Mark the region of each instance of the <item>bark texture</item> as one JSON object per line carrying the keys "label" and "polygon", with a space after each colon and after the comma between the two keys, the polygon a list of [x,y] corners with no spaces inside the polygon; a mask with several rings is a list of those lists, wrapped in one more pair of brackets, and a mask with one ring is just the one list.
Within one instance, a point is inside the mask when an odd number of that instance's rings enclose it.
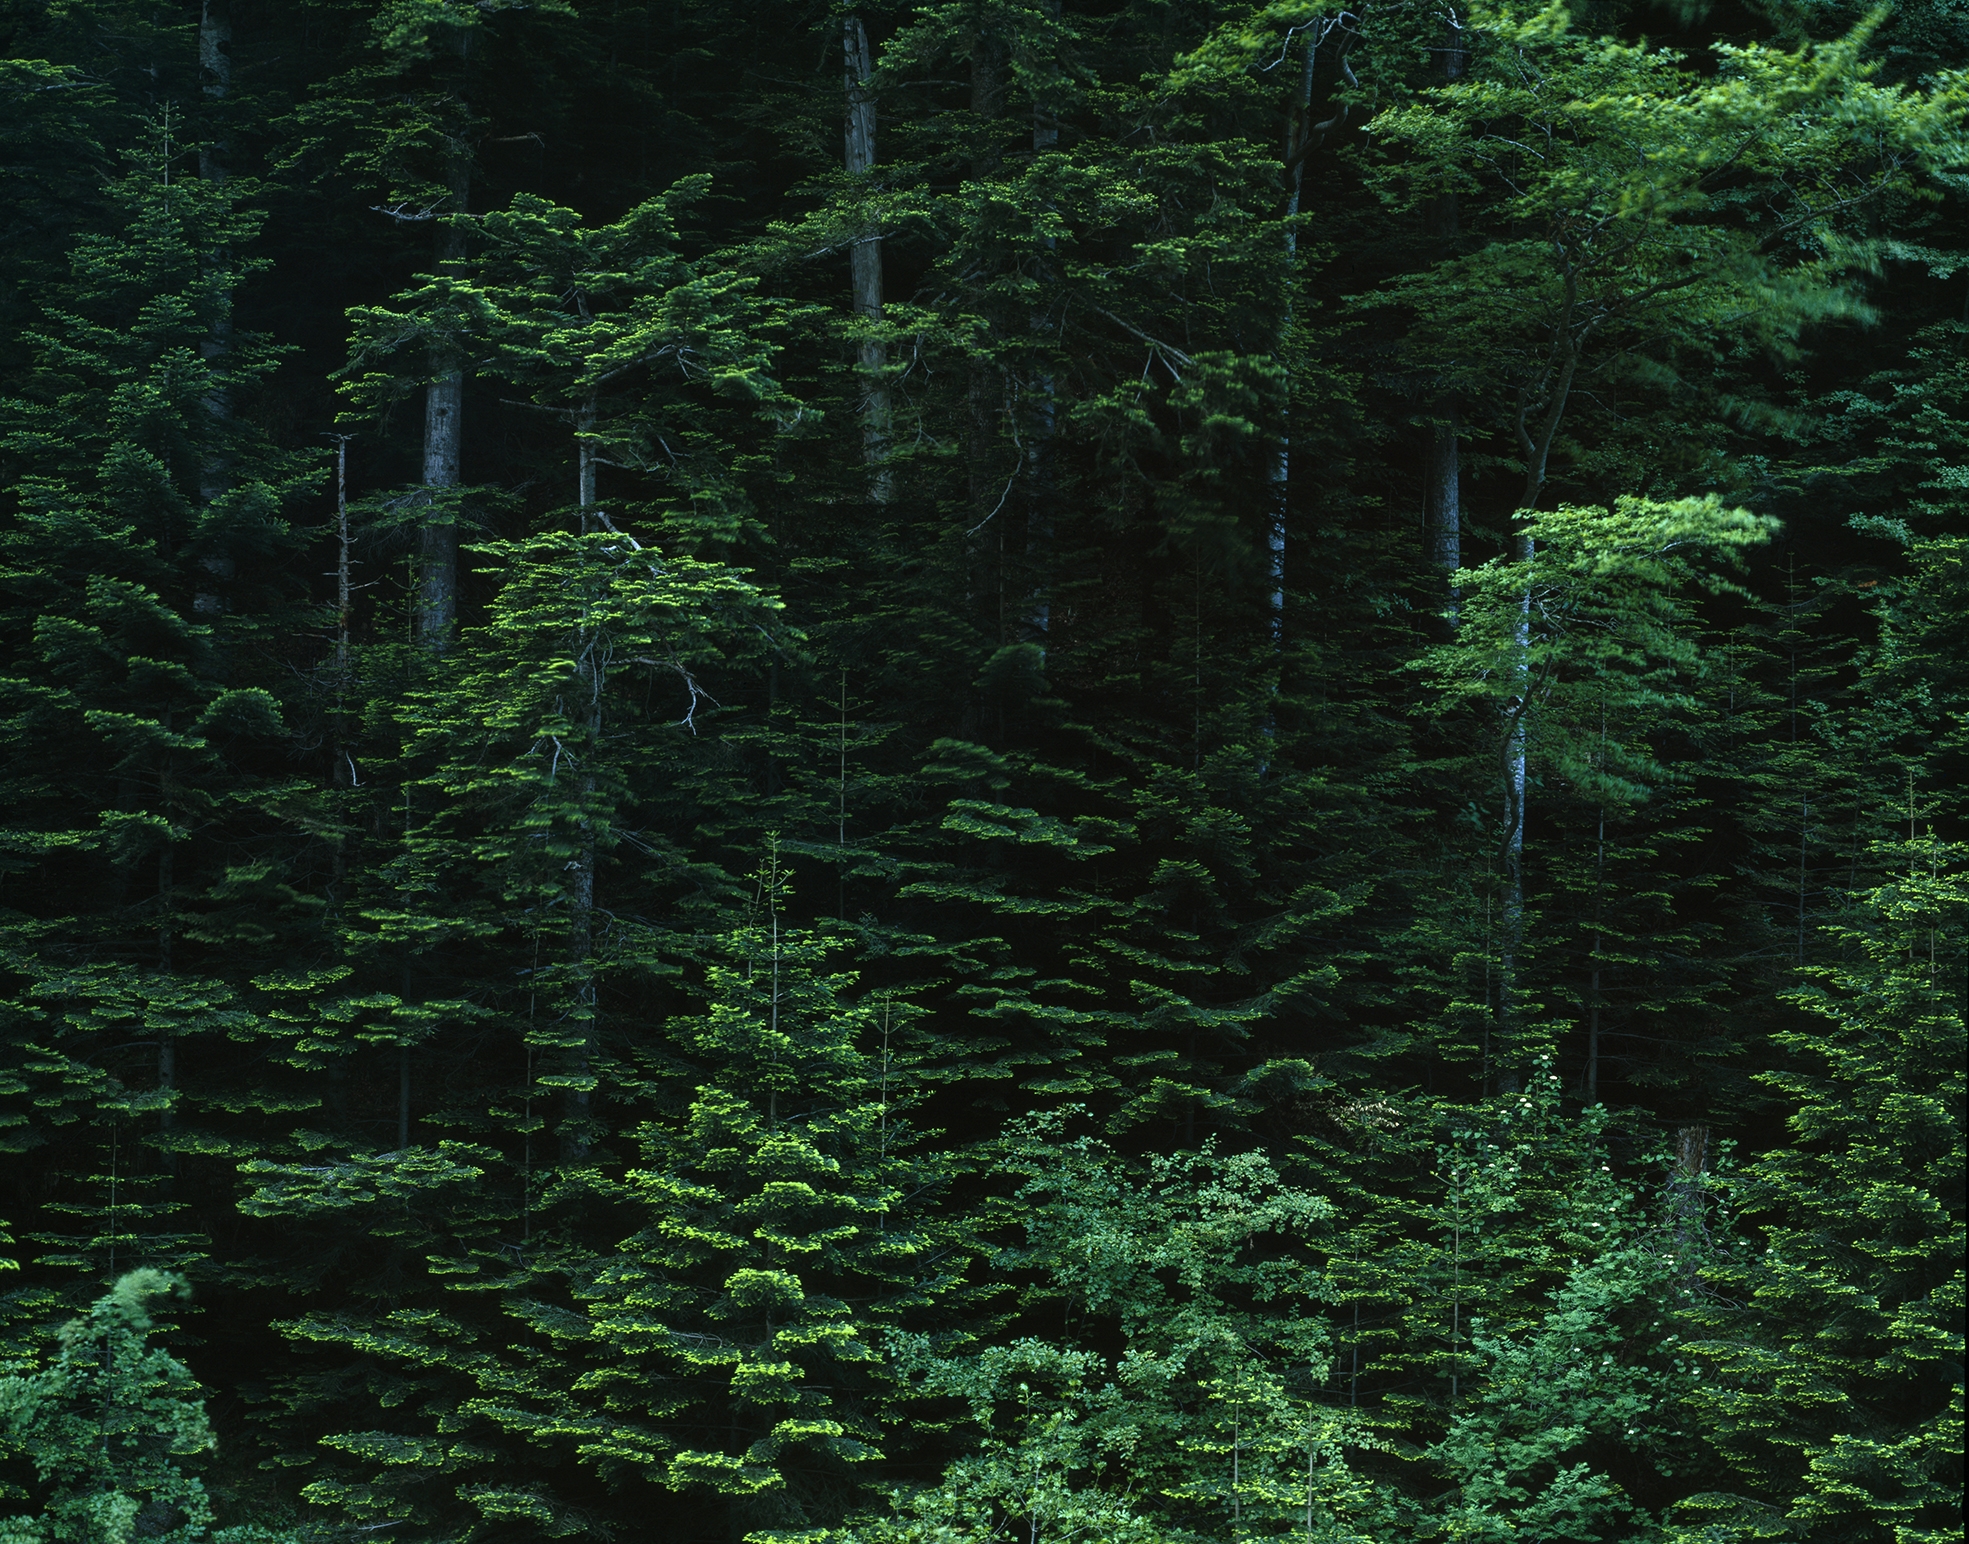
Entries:
{"label": "bark texture", "polygon": [[[433,492],[419,536],[417,621],[419,642],[431,652],[441,652],[448,646],[456,625],[458,544],[455,503],[443,494],[461,484],[464,414],[464,379],[461,360],[455,348],[441,347],[433,351],[430,381],[426,388],[423,484]],[[468,208],[472,162],[468,146],[456,144],[446,168],[450,211],[461,216]],[[465,234],[460,225],[447,221],[441,226],[436,255],[440,265],[464,258]]]}
{"label": "bark texture", "polygon": [[[873,62],[867,31],[859,16],[849,15],[843,20],[843,51],[847,106],[844,139],[844,165],[851,177],[868,178],[876,160],[876,105],[871,89]],[[893,495],[893,475],[887,465],[892,427],[892,400],[887,380],[888,352],[885,340],[865,332],[858,345],[862,390],[861,407],[864,460],[869,469],[869,492],[875,503],[886,503]],[[879,324],[883,315],[882,238],[878,227],[864,230],[851,245],[851,279],[853,310],[863,324]]]}

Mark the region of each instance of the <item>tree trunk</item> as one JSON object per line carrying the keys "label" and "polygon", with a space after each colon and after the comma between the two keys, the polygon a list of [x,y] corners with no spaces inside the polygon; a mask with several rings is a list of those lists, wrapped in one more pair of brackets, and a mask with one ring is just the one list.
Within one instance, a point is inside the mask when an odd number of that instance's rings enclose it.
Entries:
{"label": "tree trunk", "polygon": [[[1461,566],[1460,416],[1454,396],[1440,395],[1433,406],[1431,440],[1428,454],[1426,491],[1429,553],[1432,565],[1445,574],[1454,574]],[[1425,205],[1425,225],[1436,244],[1438,260],[1450,255],[1460,227],[1460,206],[1455,192],[1446,192]],[[1460,28],[1451,13],[1450,32],[1440,54],[1443,80],[1456,81],[1463,75],[1467,58]],[[1451,586],[1449,614],[1453,627],[1460,593]]]}
{"label": "tree trunk", "polygon": [[[224,101],[229,92],[232,67],[230,54],[232,39],[230,0],[203,0],[198,38],[199,79],[202,94],[215,105]],[[227,174],[228,143],[222,135],[208,135],[199,152],[200,176],[206,181],[223,182]]]}
{"label": "tree trunk", "polygon": [[[230,90],[232,32],[228,0],[203,0],[198,36],[198,55],[201,92],[216,112]],[[231,485],[222,427],[232,419],[230,399],[223,385],[213,385],[201,402],[214,430],[200,458],[198,491],[207,504],[221,497]],[[223,371],[231,349],[231,293],[227,290],[200,346],[200,355],[210,370]],[[222,184],[228,176],[228,146],[223,134],[212,133],[210,123],[198,153],[201,179]],[[234,557],[222,550],[210,550],[198,561],[206,573],[221,584],[235,576]],[[222,590],[195,592],[194,611],[215,616],[225,608]],[[228,255],[222,250],[207,255],[214,267],[224,267]]]}
{"label": "tree trunk", "polygon": [[[456,623],[458,546],[455,502],[448,495],[461,481],[464,377],[458,350],[447,346],[433,350],[430,381],[426,390],[423,483],[431,492],[419,539],[417,628],[420,644],[433,653],[442,653],[450,642]],[[462,216],[466,212],[470,190],[471,160],[469,149],[463,143],[454,143],[447,168],[451,213]],[[465,257],[465,231],[449,219],[441,226],[436,255],[440,267]]]}
{"label": "tree trunk", "polygon": [[[1445,574],[1454,574],[1461,566],[1460,529],[1460,418],[1454,403],[1445,399],[1437,402],[1428,456],[1427,483],[1430,558],[1432,565]],[[1453,618],[1459,591],[1451,587],[1451,613]]]}
{"label": "tree trunk", "polygon": [[592,392],[579,409],[576,416],[577,438],[577,489],[581,534],[588,534],[591,528],[590,509],[597,504],[597,460],[594,434],[598,411],[596,396]]}
{"label": "tree trunk", "polygon": [[[1504,892],[1502,908],[1497,1012],[1500,1070],[1498,1089],[1515,1093],[1520,1085],[1518,1061],[1518,978],[1524,931],[1524,883],[1523,862],[1527,785],[1527,735],[1530,707],[1529,650],[1531,583],[1528,571],[1513,629],[1515,699],[1507,710],[1504,777]],[[1533,538],[1521,532],[1516,541],[1516,559],[1528,567],[1533,559]]]}
{"label": "tree trunk", "polygon": [[1275,645],[1283,641],[1283,630],[1290,485],[1290,438],[1291,384],[1288,357],[1294,314],[1293,284],[1296,270],[1297,220],[1301,206],[1305,160],[1311,128],[1308,120],[1320,35],[1317,31],[1308,40],[1303,68],[1287,127],[1284,149],[1288,186],[1285,213],[1283,300],[1278,340],[1279,355],[1286,370],[1281,406],[1281,428],[1270,477],[1268,545],[1268,605],[1271,636]]}
{"label": "tree trunk", "polygon": [[[1028,582],[1025,629],[1029,639],[1045,647],[1051,621],[1047,570],[1055,534],[1053,463],[1057,422],[1057,385],[1052,371],[1042,369],[1034,372],[1031,389],[1032,410],[1027,427],[1029,441],[1026,459],[1027,499],[1024,559]],[[1033,105],[1032,148],[1035,157],[1058,148],[1058,129],[1052,109],[1036,98]],[[1029,319],[1030,332],[1036,344],[1051,331],[1047,313],[1037,311]],[[1052,263],[1041,257],[1041,293],[1045,293],[1055,280]],[[1049,11],[1057,19],[1060,0],[1050,0]],[[1046,252],[1054,250],[1055,240],[1047,236],[1042,243]]]}
{"label": "tree trunk", "polygon": [[1531,707],[1529,650],[1535,539],[1523,520],[1537,508],[1547,476],[1550,453],[1569,400],[1569,393],[1591,325],[1577,328],[1578,278],[1568,259],[1564,277],[1565,304],[1554,327],[1554,386],[1536,437],[1527,426],[1530,392],[1520,392],[1516,433],[1525,461],[1525,477],[1513,540],[1513,559],[1523,566],[1525,577],[1513,630],[1514,698],[1508,707],[1504,759],[1504,883],[1497,1020],[1502,1064],[1499,1090],[1513,1093],[1520,1087],[1517,986],[1524,930],[1523,858],[1527,788],[1527,737]]}
{"label": "tree trunk", "polygon": [[[598,638],[584,628],[579,638],[576,665],[577,693],[584,696],[586,733],[577,770],[575,851],[566,896],[568,923],[566,957],[570,979],[570,1085],[565,1088],[559,1142],[561,1163],[572,1166],[586,1162],[592,1145],[592,1079],[597,1021],[597,993],[592,952],[597,847],[592,808],[598,788],[594,762],[601,745],[601,692],[604,685]],[[592,394],[578,412],[578,485],[582,534],[588,534],[598,514],[592,433],[598,407]]]}
{"label": "tree trunk", "polygon": [[1603,929],[1602,922],[1604,900],[1606,848],[1605,831],[1605,811],[1603,805],[1599,811],[1593,937],[1589,992],[1589,1016],[1585,1084],[1585,1103],[1589,1106],[1597,1104],[1601,1039],[1601,1009]]}
{"label": "tree trunk", "polygon": [[1674,1218],[1674,1233],[1677,1255],[1689,1269],[1695,1264],[1693,1256],[1704,1235],[1703,1196],[1711,1132],[1708,1126],[1698,1125],[1679,1129],[1676,1134],[1676,1159],[1668,1184],[1670,1211]]}
{"label": "tree trunk", "polygon": [[[995,362],[973,356],[968,367],[967,397],[969,410],[968,492],[978,518],[968,535],[967,598],[973,606],[993,600],[992,629],[1000,644],[1005,643],[1003,530],[986,533],[985,527],[995,522],[1011,490],[1001,466],[992,455],[997,443],[995,398],[1001,396]],[[975,180],[990,176],[997,168],[996,146],[988,128],[1000,111],[1000,49],[993,39],[982,35],[973,38],[970,59],[970,102],[975,138],[967,174]]]}
{"label": "tree trunk", "polygon": [[[169,1016],[161,1016],[157,1038],[157,1087],[162,1099],[159,1111],[159,1131],[169,1134],[174,1124],[174,1099],[177,1081],[175,1028]],[[158,933],[158,970],[168,975],[173,969],[173,936],[172,895],[174,884],[174,855],[168,837],[159,855],[157,883],[160,909]],[[167,1147],[163,1155],[166,1171],[176,1173],[175,1154]]]}
{"label": "tree trunk", "polygon": [[[866,333],[859,342],[859,362],[862,379],[861,411],[864,461],[870,471],[870,498],[880,505],[892,497],[893,477],[887,466],[892,422],[892,402],[887,380],[888,352],[884,340]],[[847,102],[844,163],[849,176],[866,178],[875,163],[876,102],[868,89],[874,68],[866,28],[858,16],[850,15],[843,20],[843,50]],[[856,239],[851,248],[851,283],[854,314],[865,324],[880,323],[883,313],[882,239],[879,230],[869,230]]]}

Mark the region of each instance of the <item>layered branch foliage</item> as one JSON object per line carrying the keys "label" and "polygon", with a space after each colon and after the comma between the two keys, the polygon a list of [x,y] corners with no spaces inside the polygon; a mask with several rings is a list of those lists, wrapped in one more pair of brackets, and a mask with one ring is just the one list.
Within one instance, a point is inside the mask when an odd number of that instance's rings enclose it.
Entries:
{"label": "layered branch foliage", "polygon": [[0,1536],[26,1544],[680,1540],[680,1544],[1437,1544],[1940,1544],[1961,1534],[1969,332],[1969,24],[1941,0],[1783,6],[973,0],[864,6],[317,0],[287,6],[0,5],[0,1427]]}

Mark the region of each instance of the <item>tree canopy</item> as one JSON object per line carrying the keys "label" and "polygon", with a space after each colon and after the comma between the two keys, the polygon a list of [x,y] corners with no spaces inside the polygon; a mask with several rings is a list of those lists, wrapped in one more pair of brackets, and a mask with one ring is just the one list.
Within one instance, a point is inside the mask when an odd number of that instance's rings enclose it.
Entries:
{"label": "tree canopy", "polygon": [[1961,1536],[1965,885],[1969,885],[1969,20],[1945,0],[1493,0],[1323,9],[1307,0],[752,0],[0,0],[0,1535],[19,1544],[676,1539],[681,1544],[1192,1544],[1306,1537],[1336,1544],[1936,1544]]}

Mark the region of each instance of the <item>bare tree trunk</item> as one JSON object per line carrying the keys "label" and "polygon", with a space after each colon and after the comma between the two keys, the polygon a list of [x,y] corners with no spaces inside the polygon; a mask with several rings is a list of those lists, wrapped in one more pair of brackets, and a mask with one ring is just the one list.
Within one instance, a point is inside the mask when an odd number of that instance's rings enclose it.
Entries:
{"label": "bare tree trunk", "polygon": [[1703,1196],[1711,1132],[1707,1126],[1698,1125],[1679,1129],[1676,1134],[1676,1159],[1668,1184],[1670,1210],[1674,1218],[1674,1234],[1677,1254],[1688,1270],[1696,1263],[1691,1257],[1704,1237]]}
{"label": "bare tree trunk", "polygon": [[[1028,588],[1025,627],[1030,639],[1045,647],[1050,631],[1050,603],[1046,572],[1055,536],[1053,470],[1057,413],[1057,383],[1051,371],[1042,369],[1034,373],[1032,384],[1033,409],[1028,427],[1029,443],[1026,454],[1027,497],[1025,551]],[[1059,136],[1055,114],[1047,102],[1035,99],[1033,106],[1032,147],[1035,158],[1057,148]],[[1046,336],[1051,327],[1046,314],[1040,311],[1030,317],[1030,330],[1035,341]],[[1055,280],[1052,263],[1042,258],[1042,294]],[[1049,13],[1057,19],[1060,0],[1049,0]],[[1042,244],[1047,252],[1054,250],[1054,239],[1046,236]]]}
{"label": "bare tree trunk", "polygon": [[[572,1166],[585,1162],[592,1146],[592,1080],[597,1026],[597,993],[592,952],[597,846],[592,808],[597,790],[595,759],[600,747],[604,668],[599,637],[584,627],[579,637],[575,673],[577,694],[585,697],[586,734],[576,772],[576,849],[566,894],[568,922],[566,958],[572,985],[569,1007],[571,1084],[565,1088],[559,1142],[561,1162]],[[578,491],[582,534],[589,534],[601,512],[597,506],[596,462],[593,438],[598,406],[592,393],[577,412]]]}
{"label": "bare tree trunk", "polygon": [[[223,101],[229,93],[232,65],[231,57],[232,27],[230,17],[230,0],[203,0],[198,38],[199,75],[202,94],[215,104]],[[200,176],[206,181],[223,182],[227,174],[226,159],[229,147],[224,137],[210,136],[199,150]]]}
{"label": "bare tree trunk", "polygon": [[1599,810],[1592,957],[1589,990],[1589,1015],[1585,1086],[1585,1102],[1588,1106],[1598,1103],[1598,1087],[1601,1043],[1602,971],[1601,957],[1603,945],[1602,919],[1604,899],[1606,850],[1605,829],[1605,810],[1603,805]]}
{"label": "bare tree trunk", "polygon": [[[996,440],[994,398],[1001,396],[996,365],[985,359],[971,358],[967,394],[970,418],[968,454],[968,489],[972,508],[980,516],[967,537],[967,599],[973,604],[995,597],[993,629],[1000,644],[1005,643],[1004,608],[1004,548],[1002,528],[986,534],[985,527],[995,522],[1011,489],[1008,481],[999,489],[1004,473],[992,455]],[[995,40],[983,35],[973,37],[970,58],[970,107],[976,135],[967,173],[975,180],[990,175],[997,167],[996,146],[987,128],[999,113],[1001,96],[1000,49]]]}
{"label": "bare tree trunk", "polygon": [[[203,0],[198,37],[200,91],[216,111],[230,92],[232,32],[228,0]],[[232,418],[229,394],[221,383],[213,385],[201,402],[216,432],[199,459],[199,493],[207,504],[221,497],[230,487],[230,462],[225,450],[222,427]],[[231,350],[231,296],[228,290],[200,345],[201,358],[213,372],[223,371]],[[201,179],[218,184],[226,181],[228,144],[223,136],[207,133],[198,153]],[[220,549],[206,551],[199,564],[220,585],[235,576],[233,555]],[[225,608],[221,590],[196,592],[193,609],[200,614],[217,614]],[[227,261],[224,250],[210,253],[207,260],[220,267]]]}
{"label": "bare tree trunk", "polygon": [[[348,717],[346,707],[349,683],[352,594],[352,544],[346,483],[346,454],[349,435],[336,435],[337,599],[337,630],[335,660],[335,685],[336,701],[332,775],[337,786],[356,786],[355,764],[348,748]],[[337,847],[338,877],[341,849]]]}
{"label": "bare tree trunk", "polygon": [[[1427,489],[1430,560],[1439,571],[1453,575],[1461,566],[1460,416],[1454,396],[1443,395],[1435,401],[1427,473]],[[1425,208],[1425,222],[1439,249],[1438,256],[1449,256],[1461,222],[1458,197],[1452,190],[1430,201]],[[1451,82],[1462,78],[1467,60],[1460,24],[1450,12],[1450,30],[1440,54],[1442,77]],[[1454,586],[1450,592],[1450,615],[1453,626],[1460,593]]]}
{"label": "bare tree trunk", "polygon": [[577,489],[581,534],[588,534],[591,527],[590,509],[597,503],[597,454],[594,434],[598,411],[598,404],[595,394],[591,393],[576,413],[577,443]]}
{"label": "bare tree trunk", "polygon": [[[1432,565],[1447,575],[1455,573],[1461,566],[1460,527],[1460,418],[1454,403],[1446,400],[1437,403],[1437,417],[1432,429],[1427,472],[1430,554]],[[1451,587],[1452,618],[1459,591]]]}
{"label": "bare tree trunk", "polygon": [[[159,1131],[169,1134],[174,1124],[174,1099],[177,1080],[175,1028],[167,1014],[161,1017],[157,1035],[157,1088],[162,1097],[159,1113]],[[174,854],[168,836],[159,856],[157,884],[160,908],[158,934],[158,970],[168,975],[173,969],[174,920],[172,914],[172,897],[174,882]],[[176,1173],[176,1155],[167,1147],[163,1155],[166,1171]],[[164,780],[168,792],[168,766]]]}
{"label": "bare tree trunk", "polygon": [[1507,709],[1504,766],[1504,892],[1497,1020],[1503,1065],[1499,1089],[1513,1093],[1519,1088],[1518,979],[1524,932],[1524,885],[1523,862],[1527,789],[1527,739],[1531,709],[1530,634],[1535,539],[1525,521],[1537,508],[1547,476],[1550,453],[1569,401],[1570,390],[1592,324],[1577,326],[1578,279],[1568,260],[1564,276],[1564,306],[1553,328],[1553,351],[1550,361],[1551,394],[1535,436],[1527,423],[1531,399],[1528,391],[1520,394],[1515,432],[1524,457],[1525,477],[1513,541],[1513,559],[1523,566],[1525,578],[1513,627],[1514,697]]}
{"label": "bare tree trunk", "polygon": [[[442,653],[449,644],[456,624],[458,543],[455,504],[446,494],[461,482],[464,381],[462,363],[455,348],[444,347],[432,351],[430,383],[426,387],[423,483],[432,493],[419,535],[417,630],[420,643],[432,653]],[[455,142],[447,168],[451,214],[462,215],[467,211],[471,172],[471,152],[463,142]],[[440,267],[465,257],[464,227],[447,219],[441,226],[436,255]]]}
{"label": "bare tree trunk", "polygon": [[[1449,576],[1461,567],[1460,415],[1455,397],[1445,394],[1437,397],[1431,411],[1432,425],[1426,472],[1426,492],[1430,559],[1434,567]],[[1458,233],[1460,217],[1458,198],[1452,191],[1430,201],[1425,208],[1425,222],[1442,255],[1447,255]],[[1452,78],[1461,73],[1461,54],[1451,53],[1444,71]],[[1452,586],[1450,614],[1453,622],[1460,593]]]}
{"label": "bare tree trunk", "polygon": [[337,620],[336,665],[339,677],[345,675],[349,661],[350,639],[350,621],[352,606],[351,543],[346,483],[346,449],[349,435],[336,435],[336,499],[338,550],[337,561]]}
{"label": "bare tree trunk", "polygon": [[1294,321],[1293,283],[1296,270],[1297,218],[1301,210],[1305,163],[1331,132],[1345,122],[1346,108],[1317,124],[1309,118],[1318,53],[1325,40],[1337,29],[1344,33],[1336,49],[1343,75],[1353,79],[1345,55],[1353,35],[1345,30],[1346,12],[1330,17],[1319,17],[1310,22],[1304,62],[1287,121],[1283,150],[1283,165],[1286,184],[1283,295],[1277,347],[1281,361],[1286,367],[1281,428],[1269,481],[1268,576],[1271,633],[1275,644],[1283,639],[1283,631],[1290,481],[1290,446],[1289,429],[1292,391],[1287,354]]}
{"label": "bare tree trunk", "polygon": [[[844,153],[845,168],[852,177],[867,177],[875,163],[876,105],[869,88],[873,72],[872,54],[865,26],[858,16],[850,15],[843,19],[843,47],[847,105]],[[892,402],[887,380],[888,352],[884,340],[866,333],[858,343],[862,390],[863,459],[870,470],[870,498],[878,504],[887,503],[893,494],[893,476],[887,465],[892,424]],[[880,323],[883,313],[882,239],[878,229],[861,234],[851,247],[851,281],[854,313],[865,324]]]}
{"label": "bare tree trunk", "polygon": [[586,1161],[592,1144],[592,1080],[598,1016],[593,954],[593,921],[596,869],[596,838],[590,808],[597,788],[591,760],[599,742],[601,669],[594,656],[595,640],[590,639],[577,675],[581,688],[591,692],[587,725],[590,732],[578,776],[576,854],[571,864],[566,899],[568,922],[566,954],[572,986],[569,1003],[571,1084],[565,1088],[559,1146],[562,1163],[573,1165]]}
{"label": "bare tree trunk", "polygon": [[1268,547],[1268,604],[1271,635],[1275,645],[1283,641],[1290,482],[1290,435],[1291,391],[1290,368],[1284,357],[1290,345],[1294,316],[1293,286],[1296,271],[1297,219],[1300,212],[1309,125],[1308,120],[1318,49],[1323,34],[1315,21],[1315,33],[1308,39],[1304,64],[1286,130],[1283,159],[1289,168],[1285,216],[1283,292],[1278,348],[1286,370],[1281,406],[1281,429],[1270,477]]}
{"label": "bare tree trunk", "polygon": [[1498,996],[1496,1010],[1499,1046],[1499,1090],[1516,1093],[1520,1085],[1517,1059],[1518,979],[1524,932],[1524,878],[1523,859],[1527,782],[1527,750],[1529,623],[1529,588],[1525,590],[1513,629],[1517,699],[1509,711],[1505,739],[1503,871],[1505,888],[1501,910]]}

